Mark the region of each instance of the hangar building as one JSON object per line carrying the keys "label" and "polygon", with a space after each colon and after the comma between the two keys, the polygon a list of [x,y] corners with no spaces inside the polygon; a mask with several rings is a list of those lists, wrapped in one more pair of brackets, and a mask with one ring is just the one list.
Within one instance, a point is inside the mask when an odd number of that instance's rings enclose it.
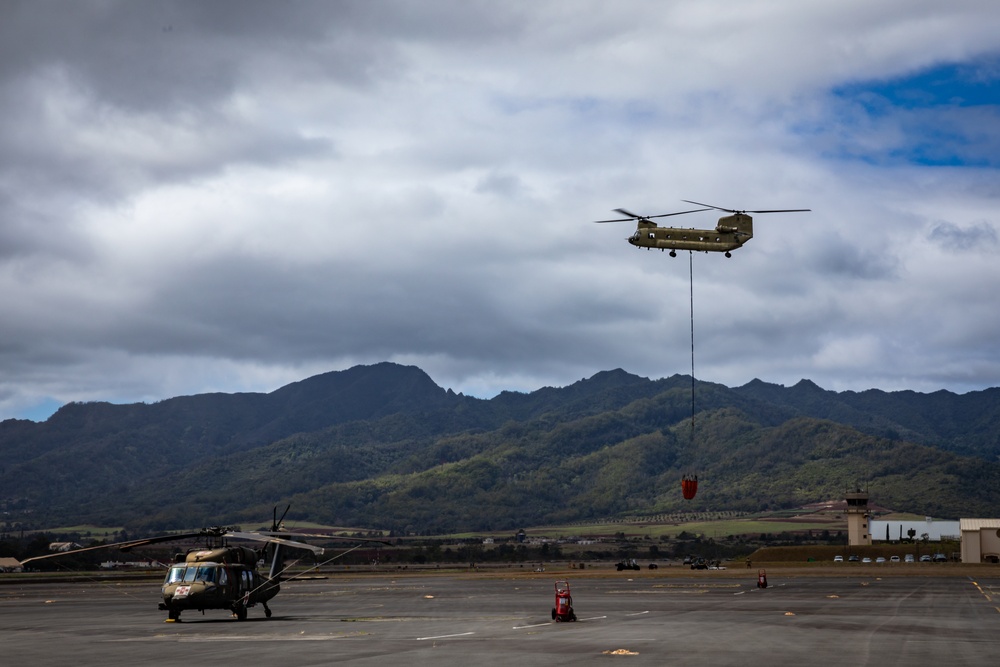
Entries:
{"label": "hangar building", "polygon": [[962,563],[1000,562],[1000,519],[988,519],[964,518],[960,520],[961,540]]}

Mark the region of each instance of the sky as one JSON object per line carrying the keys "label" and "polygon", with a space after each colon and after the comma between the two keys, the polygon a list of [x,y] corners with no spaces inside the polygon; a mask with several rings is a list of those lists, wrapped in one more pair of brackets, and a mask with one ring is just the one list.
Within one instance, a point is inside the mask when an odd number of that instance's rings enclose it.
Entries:
{"label": "sky", "polygon": [[[440,386],[481,398],[571,383],[617,367],[652,380],[691,372],[693,304],[695,377],[735,387],[756,379],[788,386],[806,378],[829,390],[973,391],[1000,385],[1000,41],[1000,15],[992,0],[701,0],[511,0],[224,1],[0,0],[0,418],[44,419],[68,402],[136,403],[207,392],[267,392],[315,374],[384,361],[419,366]],[[619,207],[647,215],[689,210],[685,199],[734,210],[811,209],[808,213],[755,214],[753,239],[732,254],[647,251],[629,246],[630,223],[596,224]],[[659,223],[712,229],[722,210],[661,219]]]}

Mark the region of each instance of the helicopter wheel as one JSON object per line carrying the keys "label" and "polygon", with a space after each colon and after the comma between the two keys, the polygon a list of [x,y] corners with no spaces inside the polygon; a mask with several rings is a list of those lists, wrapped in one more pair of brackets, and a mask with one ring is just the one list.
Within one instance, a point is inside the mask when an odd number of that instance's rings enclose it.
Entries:
{"label": "helicopter wheel", "polygon": [[272,614],[272,610],[270,610],[270,608],[265,605],[264,604],[264,609],[266,618],[271,618]]}
{"label": "helicopter wheel", "polygon": [[178,622],[180,615],[180,611],[176,610],[168,610],[168,622]]}
{"label": "helicopter wheel", "polygon": [[234,607],[233,612],[236,617],[238,621],[245,621],[247,617],[247,608],[244,604],[239,604]]}
{"label": "helicopter wheel", "polygon": [[672,257],[676,257],[676,252],[673,250],[671,250],[670,255]]}
{"label": "helicopter wheel", "polygon": [[731,257],[731,253],[728,251],[725,253],[725,257],[729,258]]}

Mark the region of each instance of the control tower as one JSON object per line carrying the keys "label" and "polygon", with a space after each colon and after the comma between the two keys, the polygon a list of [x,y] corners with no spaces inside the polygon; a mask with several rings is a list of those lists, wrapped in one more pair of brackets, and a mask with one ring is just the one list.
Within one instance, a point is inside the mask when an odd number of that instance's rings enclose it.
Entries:
{"label": "control tower", "polygon": [[869,528],[869,518],[868,503],[869,495],[866,491],[858,490],[846,493],[848,532],[848,542],[849,546],[872,545],[872,539]]}

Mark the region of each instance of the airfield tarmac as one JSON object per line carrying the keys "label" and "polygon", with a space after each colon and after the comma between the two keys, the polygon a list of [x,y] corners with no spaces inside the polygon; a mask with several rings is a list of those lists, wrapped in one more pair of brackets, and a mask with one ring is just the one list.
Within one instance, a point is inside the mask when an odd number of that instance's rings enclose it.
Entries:
{"label": "airfield tarmac", "polygon": [[[8,665],[207,665],[326,665],[345,661],[361,665],[552,665],[619,661],[630,664],[777,666],[815,664],[870,665],[994,665],[1000,652],[1000,567],[940,571],[922,577],[884,574],[793,574],[768,569],[769,588],[756,588],[756,570],[733,570],[703,573],[671,572],[556,571],[537,574],[514,570],[481,574],[347,573],[285,583],[271,605],[275,616],[266,620],[260,607],[251,608],[247,622],[236,622],[224,611],[185,612],[180,623],[164,623],[165,613],[157,610],[159,582],[9,583],[0,587],[0,657]],[[578,622],[551,622],[554,580],[570,579]]]}

